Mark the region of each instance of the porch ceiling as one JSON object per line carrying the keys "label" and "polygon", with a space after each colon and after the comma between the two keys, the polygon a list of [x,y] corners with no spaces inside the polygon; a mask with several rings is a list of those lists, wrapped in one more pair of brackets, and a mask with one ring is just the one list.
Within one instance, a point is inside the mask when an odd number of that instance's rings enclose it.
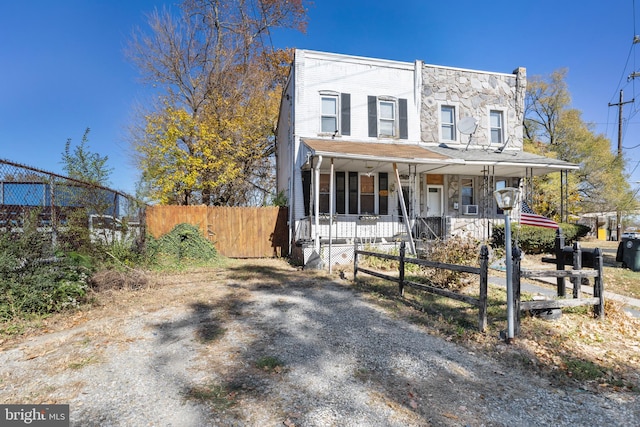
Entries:
{"label": "porch ceiling", "polygon": [[[326,160],[333,159],[335,169],[377,172],[391,172],[395,162],[401,172],[410,165],[418,173],[450,174],[455,175],[481,175],[486,172],[492,175],[507,177],[523,177],[527,175],[541,175],[566,169],[571,170],[579,169],[578,165],[521,151],[505,150],[501,152],[474,148],[467,150],[463,148],[444,146],[426,146],[415,143],[378,143],[354,141],[303,138],[302,142],[312,156],[323,156]],[[330,163],[324,160],[320,169],[328,169]]]}

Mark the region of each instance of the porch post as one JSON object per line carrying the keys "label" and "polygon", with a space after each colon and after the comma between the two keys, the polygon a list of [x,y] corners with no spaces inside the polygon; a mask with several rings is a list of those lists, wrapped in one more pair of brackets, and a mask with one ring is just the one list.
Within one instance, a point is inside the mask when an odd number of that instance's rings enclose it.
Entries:
{"label": "porch post", "polygon": [[322,161],[322,156],[318,156],[314,171],[314,181],[313,185],[314,199],[314,213],[315,233],[313,233],[314,243],[315,249],[317,254],[320,254],[319,222],[319,197],[320,175],[320,168]]}
{"label": "porch post", "polygon": [[330,177],[329,200],[329,246],[328,253],[329,273],[332,273],[332,264],[331,260],[332,252],[332,232],[333,222],[334,200],[334,160],[335,159],[331,158],[330,171]]}
{"label": "porch post", "polygon": [[394,161],[393,166],[396,181],[396,185],[398,189],[398,196],[400,203],[402,211],[404,222],[407,232],[409,244],[409,248],[411,252],[411,254],[415,256],[416,252],[411,232],[410,224],[407,212],[407,209],[404,200],[402,187],[396,163]]}

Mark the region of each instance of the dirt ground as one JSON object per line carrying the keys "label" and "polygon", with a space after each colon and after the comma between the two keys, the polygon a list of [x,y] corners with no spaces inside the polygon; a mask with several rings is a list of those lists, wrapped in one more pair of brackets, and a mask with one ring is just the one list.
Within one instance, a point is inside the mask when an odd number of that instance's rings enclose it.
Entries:
{"label": "dirt ground", "polygon": [[[576,390],[604,406],[620,403],[619,415],[605,411],[602,422],[617,425],[634,425],[640,418],[633,406],[640,389],[640,323],[612,305],[605,321],[599,322],[582,312],[569,313],[556,323],[530,318],[523,320],[523,333],[513,345],[504,345],[494,328],[485,334],[472,330],[461,330],[450,317],[432,316],[399,299],[367,288],[366,283],[353,286],[349,270],[329,276],[326,272],[301,271],[280,260],[234,261],[228,267],[169,274],[146,273],[143,287],[136,289],[104,290],[94,296],[94,304],[70,314],[57,315],[25,327],[22,335],[4,336],[0,342],[0,403],[72,403],[73,425],[147,425],[137,418],[147,405],[164,406],[175,425],[193,425],[205,419],[209,425],[344,425],[350,410],[333,401],[350,400],[325,390],[310,397],[309,390],[319,386],[315,383],[302,390],[300,372],[292,367],[300,360],[312,358],[319,345],[329,345],[327,353],[339,358],[329,375],[337,375],[341,365],[354,362],[342,360],[362,336],[383,354],[392,352],[393,340],[379,340],[389,332],[372,323],[358,333],[336,327],[328,328],[348,337],[325,335],[307,355],[298,356],[291,352],[314,338],[314,333],[333,334],[305,314],[319,310],[324,318],[349,327],[349,313],[342,313],[337,299],[336,311],[328,316],[323,307],[312,305],[300,311],[296,304],[311,302],[304,290],[315,292],[328,287],[328,295],[334,299],[336,290],[343,287],[396,321],[420,327],[420,333],[440,339],[452,353],[445,365],[454,360],[461,376],[445,376],[449,397],[429,383],[416,379],[401,384],[389,371],[371,368],[379,363],[369,349],[360,354],[360,365],[348,375],[351,386],[368,384],[375,387],[366,391],[374,412],[368,413],[369,404],[357,407],[358,421],[374,420],[389,409],[392,422],[369,425],[516,425],[519,418],[492,419],[489,413],[493,404],[498,412],[505,403],[500,396],[491,397],[483,384],[456,382],[469,375],[491,377],[497,386],[529,396],[558,408],[558,418]],[[136,373],[135,358],[122,358],[135,349],[163,377],[176,377],[175,372],[163,372],[168,360],[189,362],[178,369],[179,375],[189,378],[189,386],[177,389],[164,383],[143,384],[148,373]],[[279,320],[272,324],[265,312],[255,310],[267,292],[274,297],[270,310],[278,309]],[[94,398],[122,405],[114,413],[106,412],[95,418]],[[324,399],[327,409],[335,403],[334,412],[317,413],[313,403]],[[529,377],[508,378],[495,372],[511,368]],[[120,403],[129,391],[150,400]],[[463,391],[468,389],[469,400],[465,403],[451,401]],[[163,349],[141,347],[159,339]],[[361,393],[346,388],[339,390],[346,395]],[[295,322],[300,322],[295,332],[285,332]],[[294,345],[280,341],[295,335]],[[180,416],[193,422],[180,424]],[[176,410],[174,399],[182,402]],[[547,422],[565,420],[551,417]]]}

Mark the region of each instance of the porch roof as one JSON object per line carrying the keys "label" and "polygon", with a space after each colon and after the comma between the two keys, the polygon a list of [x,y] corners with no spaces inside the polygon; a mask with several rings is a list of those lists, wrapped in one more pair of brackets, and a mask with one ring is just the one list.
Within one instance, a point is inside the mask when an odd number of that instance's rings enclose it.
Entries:
{"label": "porch roof", "polygon": [[311,155],[337,159],[336,168],[342,169],[364,167],[378,171],[391,171],[393,163],[413,166],[418,173],[465,175],[482,175],[484,171],[494,175],[508,177],[523,177],[527,175],[541,175],[562,170],[578,170],[579,165],[522,151],[485,149],[472,148],[468,149],[446,146],[426,146],[421,144],[408,142],[402,143],[387,143],[308,138],[301,138],[303,143]]}

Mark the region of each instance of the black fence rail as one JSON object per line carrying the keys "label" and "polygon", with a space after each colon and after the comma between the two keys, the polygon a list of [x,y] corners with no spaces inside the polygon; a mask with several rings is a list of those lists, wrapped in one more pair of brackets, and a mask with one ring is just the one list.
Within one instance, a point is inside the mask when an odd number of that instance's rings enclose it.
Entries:
{"label": "black fence rail", "polygon": [[[487,324],[487,301],[489,253],[487,246],[483,245],[480,252],[480,267],[475,267],[443,263],[410,257],[406,257],[406,251],[405,242],[401,242],[399,256],[355,249],[354,260],[354,281],[359,272],[398,283],[399,295],[404,296],[404,288],[409,287],[466,303],[479,309],[478,320],[478,327],[479,331],[485,331]],[[430,268],[442,269],[473,274],[479,275],[479,298],[428,285],[405,280],[405,264],[411,264],[423,266]],[[393,276],[358,266],[358,256],[369,256],[383,259],[399,261],[398,276]]]}
{"label": "black fence rail", "polygon": [[[555,258],[543,258],[543,262],[551,263],[556,265],[556,270],[522,270],[520,264],[520,250],[516,247],[513,251],[513,270],[515,310],[517,318],[515,324],[515,334],[519,334],[521,314],[524,311],[539,312],[560,309],[566,307],[593,306],[595,317],[603,319],[605,315],[603,254],[600,248],[583,250],[577,241],[571,246],[565,246],[561,230],[557,229]],[[556,299],[529,301],[521,301],[520,293],[521,285],[521,278],[557,278],[557,294]],[[582,293],[581,288],[584,283],[589,283],[593,277],[593,297],[585,297]],[[566,278],[572,282],[572,295],[568,299],[566,295]],[[565,266],[571,266],[572,270],[565,270]]]}

